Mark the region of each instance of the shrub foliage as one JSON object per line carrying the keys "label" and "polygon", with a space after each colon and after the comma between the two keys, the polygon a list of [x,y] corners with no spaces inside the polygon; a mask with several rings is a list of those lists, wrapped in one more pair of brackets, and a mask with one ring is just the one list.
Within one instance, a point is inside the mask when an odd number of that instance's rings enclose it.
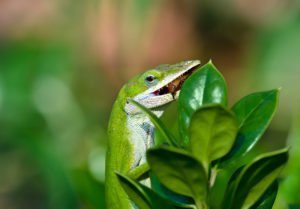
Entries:
{"label": "shrub foliage", "polygon": [[[142,166],[145,171],[142,176],[135,176],[128,174],[117,174],[122,186],[130,198],[138,208],[143,209],[195,208],[200,209],[212,208],[211,204],[215,201],[212,193],[216,180],[221,172],[232,169],[242,157],[250,151],[263,135],[273,117],[277,107],[278,99],[278,89],[250,94],[241,99],[229,109],[227,105],[227,90],[226,83],[223,77],[213,64],[210,62],[198,69],[187,79],[182,87],[178,102],[179,128],[180,139],[176,139],[171,132],[152,112],[134,101],[130,101],[141,109],[151,120],[162,137],[164,143],[147,150],[147,165]],[[261,154],[247,164],[237,168],[228,180],[227,187],[222,195],[224,201],[217,207],[223,209],[272,209],[278,190],[278,177],[289,156],[287,148],[277,151]],[[151,178],[151,188],[140,182],[140,178]]]}

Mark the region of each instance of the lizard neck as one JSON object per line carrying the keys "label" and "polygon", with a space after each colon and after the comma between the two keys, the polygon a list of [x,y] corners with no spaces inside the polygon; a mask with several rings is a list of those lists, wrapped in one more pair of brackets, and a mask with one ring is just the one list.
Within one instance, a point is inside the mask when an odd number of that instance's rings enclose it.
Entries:
{"label": "lizard neck", "polygon": [[150,120],[143,114],[137,114],[133,115],[128,115],[127,119],[127,123],[126,125],[129,132],[129,140],[132,145],[133,145],[134,155],[134,161],[131,168],[137,167],[139,165],[145,162],[145,154],[147,149],[153,146],[154,142],[154,127]]}
{"label": "lizard neck", "polygon": [[147,116],[141,113],[135,114],[129,114],[125,112],[125,107],[128,96],[121,90],[112,110],[108,130],[108,134],[109,138],[106,159],[106,187],[105,191],[106,199],[106,207],[112,209],[134,209],[126,194],[123,190],[116,176],[115,172],[126,174],[133,168],[139,165],[145,161],[146,150],[153,145],[154,128]]}
{"label": "lizard neck", "polygon": [[[131,146],[131,150],[126,153],[132,155],[127,159],[130,164],[130,169],[138,166],[146,161],[145,156],[147,148],[148,149],[154,145],[154,125],[150,120],[145,114],[141,112],[133,114],[126,113],[125,111],[126,99],[118,99],[115,104],[113,109],[109,126],[109,133],[110,143],[119,143],[117,144],[127,143]],[[162,115],[163,111],[155,111],[154,113],[158,116]]]}

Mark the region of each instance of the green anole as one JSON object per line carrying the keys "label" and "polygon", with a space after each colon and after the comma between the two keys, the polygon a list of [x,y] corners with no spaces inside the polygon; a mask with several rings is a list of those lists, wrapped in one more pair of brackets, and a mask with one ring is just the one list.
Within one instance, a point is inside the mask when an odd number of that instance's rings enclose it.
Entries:
{"label": "green anole", "polygon": [[200,65],[200,61],[196,60],[194,61],[186,61],[171,65],[161,65],[144,73],[135,77],[122,87],[115,102],[111,113],[108,130],[109,139],[108,144],[108,148],[106,158],[106,180],[105,197],[107,209],[130,209],[134,208],[117,179],[116,172],[124,174],[131,174],[136,177],[146,169],[145,158],[146,150],[154,145],[154,127],[149,118],[143,113],[136,106],[129,102],[130,98],[154,112],[159,117],[162,115],[165,105],[177,99],[179,95],[182,84],[191,73]]}

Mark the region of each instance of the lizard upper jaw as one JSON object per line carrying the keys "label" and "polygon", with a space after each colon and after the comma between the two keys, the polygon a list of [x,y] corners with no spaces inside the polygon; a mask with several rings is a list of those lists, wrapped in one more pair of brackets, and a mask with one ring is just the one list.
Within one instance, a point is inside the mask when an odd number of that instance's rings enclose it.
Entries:
{"label": "lizard upper jaw", "polygon": [[190,75],[198,68],[200,64],[194,66],[167,84],[152,93],[156,96],[159,96],[167,94],[172,94],[173,96],[174,97],[178,91],[180,91],[183,84]]}

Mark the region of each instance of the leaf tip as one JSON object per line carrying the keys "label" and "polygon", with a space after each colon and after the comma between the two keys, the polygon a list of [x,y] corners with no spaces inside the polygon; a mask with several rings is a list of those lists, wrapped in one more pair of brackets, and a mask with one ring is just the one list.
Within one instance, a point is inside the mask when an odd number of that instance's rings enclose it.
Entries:
{"label": "leaf tip", "polygon": [[120,172],[116,171],[114,172],[115,174],[118,178],[122,178],[123,176]]}
{"label": "leaf tip", "polygon": [[216,67],[213,62],[212,59],[209,59],[209,60],[206,65],[208,66],[212,66],[213,68],[217,68]]}

